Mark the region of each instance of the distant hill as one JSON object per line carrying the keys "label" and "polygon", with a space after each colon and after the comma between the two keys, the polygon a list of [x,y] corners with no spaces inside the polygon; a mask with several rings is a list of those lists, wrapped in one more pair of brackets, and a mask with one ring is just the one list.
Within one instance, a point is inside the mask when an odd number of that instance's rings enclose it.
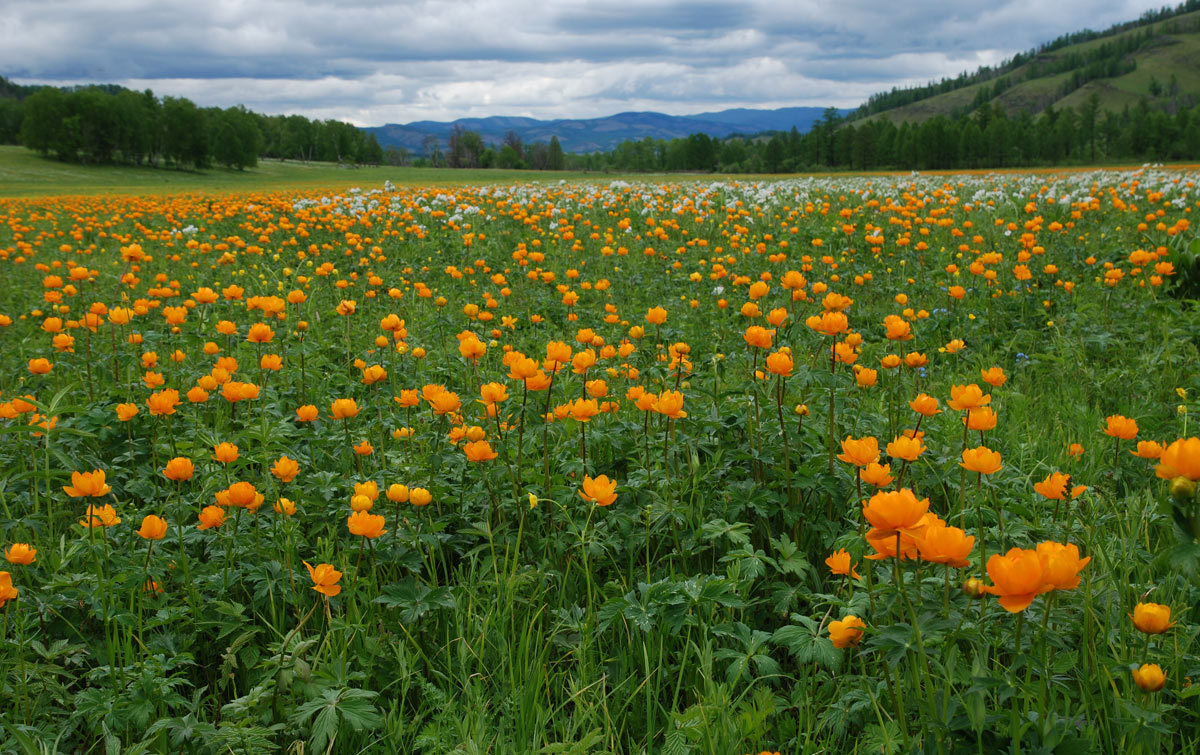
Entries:
{"label": "distant hill", "polygon": [[[548,142],[555,135],[566,152],[583,153],[612,150],[625,140],[672,139],[700,133],[719,138],[738,133],[755,134],[767,131],[789,131],[794,127],[801,133],[808,131],[824,115],[825,107],[793,107],[770,110],[735,109],[684,116],[673,116],[655,112],[626,112],[600,118],[544,120],[522,117],[499,116],[460,119],[450,122],[421,121],[404,124],[391,124],[363,129],[375,135],[382,147],[403,147],[415,153],[423,153],[426,137],[435,136],[443,147],[455,125],[480,134],[485,143],[500,145],[509,131],[513,131],[526,143]],[[840,110],[839,117],[852,111]]]}
{"label": "distant hill", "polygon": [[1081,31],[1046,44],[994,68],[984,68],[930,85],[876,94],[851,117],[856,120],[885,118],[898,124],[922,122],[939,115],[951,118],[974,112],[986,104],[1012,115],[1025,111],[1037,114],[1049,108],[1078,107],[1095,95],[1100,110],[1119,111],[1145,98],[1151,106],[1173,111],[1200,103],[1200,9],[1200,0],[1190,0],[1176,8],[1150,12],[1137,21],[1122,24],[1102,32]]}

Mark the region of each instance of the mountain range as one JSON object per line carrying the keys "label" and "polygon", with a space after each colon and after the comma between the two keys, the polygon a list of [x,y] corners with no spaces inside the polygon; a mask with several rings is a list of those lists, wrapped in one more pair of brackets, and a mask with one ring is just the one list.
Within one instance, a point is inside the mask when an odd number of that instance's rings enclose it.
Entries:
{"label": "mountain range", "polygon": [[[370,127],[363,130],[375,135],[381,146],[403,148],[416,153],[424,152],[424,142],[428,136],[436,137],[443,146],[456,126],[480,134],[484,143],[500,145],[509,131],[516,133],[524,143],[548,142],[556,136],[565,152],[586,153],[611,150],[626,140],[683,138],[699,132],[718,138],[740,133],[749,135],[769,131],[789,131],[794,127],[803,134],[823,117],[826,109],[818,107],[791,107],[770,110],[741,108],[683,116],[674,116],[656,112],[625,112],[600,118],[543,120],[513,116],[495,116],[483,118],[464,118],[449,122],[426,121]],[[843,116],[852,111],[838,110],[838,115]]]}

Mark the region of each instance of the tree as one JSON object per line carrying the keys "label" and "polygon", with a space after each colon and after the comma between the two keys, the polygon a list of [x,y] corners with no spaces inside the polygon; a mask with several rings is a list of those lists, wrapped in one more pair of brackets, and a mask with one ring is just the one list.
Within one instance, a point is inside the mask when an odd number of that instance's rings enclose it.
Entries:
{"label": "tree", "polygon": [[213,141],[211,153],[216,161],[228,167],[240,170],[257,165],[257,158],[264,141],[255,117],[243,107],[239,106],[223,110],[216,110],[211,117],[214,124],[212,131]]}
{"label": "tree", "polygon": [[781,171],[783,162],[785,155],[785,151],[783,142],[778,135],[774,135],[767,143],[763,156],[764,169],[768,173],[777,173]]}
{"label": "tree", "polygon": [[565,169],[565,162],[563,150],[558,140],[556,135],[552,135],[548,148],[547,163],[547,169],[557,171]]}
{"label": "tree", "polygon": [[162,103],[164,138],[163,155],[175,163],[177,168],[203,168],[209,165],[209,141],[207,137],[205,114],[190,101],[184,98],[166,97]]}

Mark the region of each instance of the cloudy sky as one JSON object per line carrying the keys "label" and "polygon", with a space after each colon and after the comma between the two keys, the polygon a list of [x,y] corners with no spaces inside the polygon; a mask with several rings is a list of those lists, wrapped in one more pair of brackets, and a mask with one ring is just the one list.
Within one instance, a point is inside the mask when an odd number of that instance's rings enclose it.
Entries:
{"label": "cloudy sky", "polygon": [[772,108],[801,105],[855,107],[874,92],[928,81],[999,61],[1064,33],[1131,20],[1163,2],[1127,0],[967,0],[899,3],[892,0],[746,0],[737,3],[712,0],[390,0],[153,0],[5,0],[0,3],[0,74],[22,83],[112,82],[162,95],[185,96],[204,106],[244,104],[255,111],[343,119],[362,125],[494,115],[523,115],[541,118],[600,116],[633,109],[685,114],[736,107]]}

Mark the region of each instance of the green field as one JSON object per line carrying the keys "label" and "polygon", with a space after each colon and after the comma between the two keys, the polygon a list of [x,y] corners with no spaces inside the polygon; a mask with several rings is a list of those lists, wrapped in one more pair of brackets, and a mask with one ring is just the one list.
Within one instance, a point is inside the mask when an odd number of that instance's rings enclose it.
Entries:
{"label": "green field", "polygon": [[389,180],[398,185],[452,185],[581,179],[584,175],[562,172],[483,170],[455,170],[403,167],[347,167],[326,163],[285,162],[263,159],[256,168],[241,171],[219,168],[197,171],[179,171],[168,168],[117,166],[89,166],[66,163],[43,157],[20,146],[0,146],[0,197],[30,197],[54,195],[127,195],[131,194],[160,195],[193,192],[215,193],[346,188],[356,186],[381,186]]}
{"label": "green field", "polygon": [[564,181],[562,174],[434,172],[270,164],[244,174],[64,167],[7,149],[21,199],[0,198],[0,699],[0,753],[342,754],[389,753],[981,755],[995,753],[1163,755],[1200,749],[1200,458],[1200,337],[1196,170],[1163,168],[925,175]]}

